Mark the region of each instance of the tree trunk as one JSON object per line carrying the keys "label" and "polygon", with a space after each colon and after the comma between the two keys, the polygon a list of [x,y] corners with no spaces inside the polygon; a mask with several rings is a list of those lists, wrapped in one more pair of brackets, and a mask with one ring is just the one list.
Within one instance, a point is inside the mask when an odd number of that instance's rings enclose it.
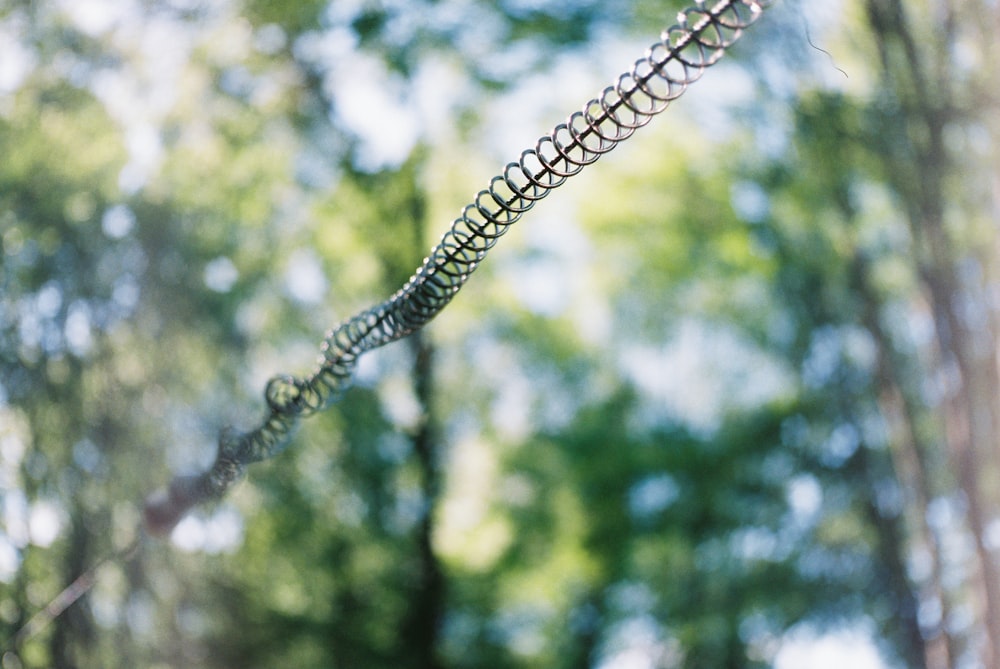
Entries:
{"label": "tree trunk", "polygon": [[944,559],[940,536],[928,521],[927,510],[932,499],[936,497],[935,488],[928,473],[935,465],[930,454],[933,447],[923,435],[920,425],[922,413],[919,402],[899,378],[907,376],[906,361],[900,356],[892,354],[896,348],[890,335],[883,326],[879,315],[883,302],[870,280],[870,268],[862,255],[854,258],[851,282],[862,303],[861,321],[876,343],[875,380],[880,409],[889,426],[889,447],[895,477],[906,497],[906,509],[912,536],[910,541],[922,544],[931,561],[930,572],[920,600],[934,598],[941,606],[939,622],[933,630],[924,630],[921,641],[924,665],[929,669],[950,669],[959,654],[955,641],[946,624],[952,613],[952,598],[944,584]]}
{"label": "tree trunk", "polygon": [[[93,645],[95,638],[95,632],[89,612],[85,607],[86,595],[75,602],[61,614],[52,620],[53,631],[50,641],[52,664],[53,669],[74,669],[87,663],[80,658],[86,657],[88,647]],[[67,584],[71,583],[87,570],[91,547],[90,535],[79,513],[74,513],[72,517],[68,548],[64,565],[62,583]],[[80,504],[76,504],[72,507],[75,511],[80,509]]]}
{"label": "tree trunk", "polygon": [[[445,611],[445,579],[433,545],[435,522],[435,511],[441,495],[440,438],[439,420],[435,408],[435,351],[432,341],[422,329],[409,336],[407,341],[412,359],[412,374],[416,398],[420,411],[420,418],[412,434],[412,444],[421,488],[422,506],[416,531],[415,582],[411,597],[410,607],[403,625],[404,647],[411,649],[414,654],[412,666],[416,669],[439,669],[443,666],[439,651],[440,633]],[[412,219],[416,247],[422,247],[426,233],[426,202],[420,189],[414,185],[416,177],[414,173],[422,158],[419,154],[399,176],[411,190],[405,190],[400,204]]]}
{"label": "tree trunk", "polygon": [[[969,247],[975,237],[974,222],[954,219],[955,202],[976,202],[975,184],[962,191],[967,181],[958,177],[962,164],[950,156],[945,132],[983,114],[981,109],[959,109],[968,91],[957,97],[952,91],[963,84],[953,58],[956,51],[957,15],[950,3],[944,2],[939,22],[927,31],[932,39],[918,37],[900,0],[868,0],[866,4],[870,26],[876,39],[883,66],[884,85],[890,104],[882,127],[897,128],[879,156],[888,177],[905,208],[915,245],[919,273],[934,316],[937,375],[945,384],[941,410],[944,433],[955,476],[966,504],[966,518],[975,549],[976,560],[974,592],[982,599],[976,607],[984,632],[983,659],[985,666],[995,667],[1000,660],[1000,575],[985,542],[995,496],[988,493],[984,481],[996,482],[1000,420],[997,399],[1000,377],[997,359],[997,336],[988,287],[969,267],[986,259],[986,267],[993,265],[993,244],[984,249]],[[973,21],[986,19],[990,12],[982,5],[970,14]]]}
{"label": "tree trunk", "polygon": [[416,394],[423,415],[412,437],[413,448],[419,470],[423,501],[423,507],[416,533],[416,578],[409,611],[403,629],[404,645],[415,653],[412,666],[418,669],[438,669],[442,666],[438,652],[438,641],[444,613],[445,583],[440,564],[433,548],[434,512],[440,495],[441,483],[438,448],[438,430],[433,408],[434,381],[433,376],[434,348],[419,331],[410,337],[409,342],[413,357],[413,370]]}

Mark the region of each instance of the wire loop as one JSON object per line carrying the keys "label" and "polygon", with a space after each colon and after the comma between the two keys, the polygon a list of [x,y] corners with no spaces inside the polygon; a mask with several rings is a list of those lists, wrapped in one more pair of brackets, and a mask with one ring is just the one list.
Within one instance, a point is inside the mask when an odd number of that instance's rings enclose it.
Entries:
{"label": "wire loop", "polygon": [[269,458],[285,448],[299,419],[329,407],[349,385],[360,354],[407,336],[425,325],[449,303],[504,233],[540,200],[608,152],[664,110],[725,53],[772,0],[720,0],[710,7],[699,1],[678,15],[678,23],[661,33],[660,39],[626,72],[518,158],[504,167],[461,213],[426,259],[401,289],[384,302],[345,321],[327,334],[321,346],[317,370],[305,378],[277,375],[267,383],[264,395],[269,412],[259,426],[244,433],[228,428],[220,434],[218,454],[212,468],[197,477],[177,477],[166,492],[146,501],[147,528],[154,534],[167,534],[192,505],[221,496],[242,474],[245,464]]}

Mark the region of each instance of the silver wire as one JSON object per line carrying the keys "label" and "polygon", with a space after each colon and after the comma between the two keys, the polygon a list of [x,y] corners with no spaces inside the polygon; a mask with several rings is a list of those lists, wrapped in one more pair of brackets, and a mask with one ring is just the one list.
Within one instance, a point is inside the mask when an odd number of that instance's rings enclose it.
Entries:
{"label": "silver wire", "polygon": [[358,359],[365,352],[403,338],[424,326],[451,301],[502,235],[541,199],[626,139],[672,103],[732,46],[773,0],[721,0],[707,8],[703,0],[679,13],[678,18],[628,71],[510,163],[468,204],[406,284],[386,301],[356,315],[331,330],[322,342],[317,369],[307,377],[277,376],[268,381],[264,395],[269,412],[258,426],[244,433],[228,427],[220,435],[216,460],[209,470],[199,475],[176,477],[167,490],[151,496],[146,503],[144,517],[148,532],[165,536],[192,506],[221,496],[243,474],[245,465],[272,457],[286,448],[298,421],[330,406],[349,385]]}

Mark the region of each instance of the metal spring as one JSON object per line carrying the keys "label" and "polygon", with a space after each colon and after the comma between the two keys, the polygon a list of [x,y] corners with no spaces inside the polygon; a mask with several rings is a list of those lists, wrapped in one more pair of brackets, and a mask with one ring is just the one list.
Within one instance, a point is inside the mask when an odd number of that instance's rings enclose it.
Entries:
{"label": "metal spring", "polygon": [[201,475],[176,477],[167,490],[148,497],[143,515],[148,532],[160,535],[168,533],[192,506],[221,496],[242,474],[246,465],[279,454],[287,445],[300,419],[329,407],[348,386],[360,354],[409,335],[435,317],[457,293],[507,229],[549,193],[629,137],[667,107],[722,56],[773,0],[721,0],[708,8],[699,0],[696,5],[678,13],[678,23],[661,33],[660,39],[619,78],[503,169],[467,206],[406,284],[388,300],[358,314],[331,330],[323,340],[318,367],[309,377],[277,376],[268,381],[264,394],[269,413],[258,427],[243,433],[229,427],[221,432],[215,464]]}

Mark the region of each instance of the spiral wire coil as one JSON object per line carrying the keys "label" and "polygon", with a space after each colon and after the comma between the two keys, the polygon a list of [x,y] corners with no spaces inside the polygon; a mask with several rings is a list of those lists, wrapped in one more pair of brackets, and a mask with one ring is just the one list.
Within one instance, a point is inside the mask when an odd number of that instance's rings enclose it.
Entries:
{"label": "spiral wire coil", "polygon": [[158,535],[167,534],[193,505],[221,497],[242,474],[246,465],[272,457],[284,449],[300,419],[329,407],[349,385],[360,354],[410,335],[435,317],[454,297],[505,231],[544,197],[627,138],[670,105],[733,45],[773,0],[721,0],[710,7],[700,1],[678,14],[678,22],[667,30],[629,70],[512,162],[508,163],[466,207],[406,284],[386,301],[356,315],[331,330],[324,339],[317,369],[309,377],[277,376],[268,381],[264,394],[269,413],[257,427],[244,433],[228,427],[220,434],[216,459],[209,470],[199,475],[175,477],[168,489],[148,498],[144,513],[147,530]]}

